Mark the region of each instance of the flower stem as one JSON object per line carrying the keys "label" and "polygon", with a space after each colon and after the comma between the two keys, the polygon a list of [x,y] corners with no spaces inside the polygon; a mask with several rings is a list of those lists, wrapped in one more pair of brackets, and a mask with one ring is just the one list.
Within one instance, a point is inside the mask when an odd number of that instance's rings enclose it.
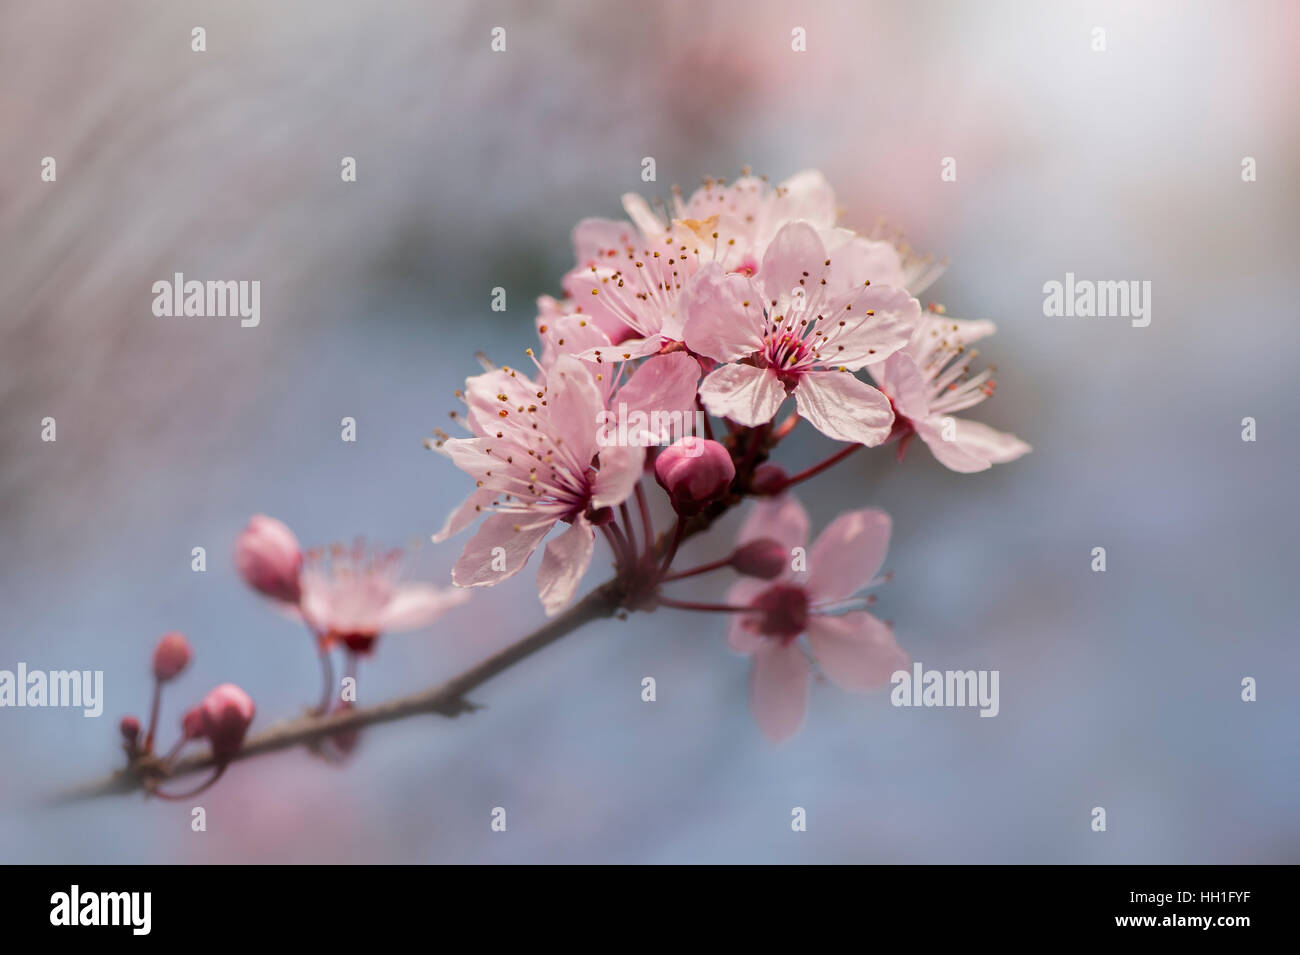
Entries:
{"label": "flower stem", "polygon": [[627,502],[625,501],[620,504],[620,512],[629,548],[629,553],[634,559],[638,549],[638,545],[635,529]]}
{"label": "flower stem", "polygon": [[762,612],[755,608],[749,607],[676,600],[660,596],[657,600],[659,604],[677,609],[708,612],[735,613],[749,613]]}
{"label": "flower stem", "polygon": [[647,556],[652,556],[655,542],[655,538],[652,520],[650,515],[647,501],[642,482],[638,481],[635,487],[635,493],[642,523],[644,537]]}
{"label": "flower stem", "polygon": [[780,486],[782,490],[809,479],[826,470],[843,460],[864,446],[860,444],[850,444],[821,462],[791,476]]}
{"label": "flower stem", "polygon": [[732,562],[732,555],[698,566],[662,577],[660,582],[669,582],[687,578],[730,566]]}
{"label": "flower stem", "polygon": [[321,662],[323,680],[322,695],[316,711],[323,714],[329,710],[333,697],[333,668],[328,648],[318,632],[309,624],[308,629]]}
{"label": "flower stem", "polygon": [[223,762],[216,766],[214,773],[206,780],[195,788],[183,793],[171,794],[155,789],[150,794],[165,800],[175,801],[186,800],[200,794],[216,783],[223,775],[229,762]]}
{"label": "flower stem", "polygon": [[145,752],[151,752],[159,717],[162,685],[161,681],[155,675],[149,721],[143,748]]}
{"label": "flower stem", "polygon": [[660,565],[659,571],[662,576],[670,567],[683,538],[685,530],[685,520],[679,516],[675,525],[672,538]]}

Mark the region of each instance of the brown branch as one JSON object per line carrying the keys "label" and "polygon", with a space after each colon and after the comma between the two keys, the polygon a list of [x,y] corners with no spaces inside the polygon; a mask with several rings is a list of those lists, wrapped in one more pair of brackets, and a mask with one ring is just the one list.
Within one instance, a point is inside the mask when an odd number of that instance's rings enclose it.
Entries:
{"label": "brown branch", "polygon": [[[464,696],[504,670],[587,623],[616,613],[624,596],[615,581],[608,581],[587,595],[577,603],[519,641],[512,643],[468,670],[441,685],[369,707],[344,710],[325,716],[307,717],[275,725],[247,739],[231,762],[317,742],[332,736],[420,714],[435,714],[451,717],[477,709]],[[156,757],[145,757],[107,777],[61,793],[50,802],[59,805],[109,795],[128,793],[173,778],[216,767],[217,762],[210,753],[185,758],[167,769]]]}
{"label": "brown branch", "polygon": [[[620,610],[654,609],[657,577],[645,577],[633,571],[627,578],[606,581],[567,610],[522,639],[510,645],[456,677],[436,687],[365,708],[347,709],[323,716],[310,716],[276,725],[247,739],[228,763],[304,745],[312,746],[334,736],[424,713],[453,717],[478,708],[464,697],[492,677],[589,622],[612,615]],[[219,764],[210,753],[185,758],[170,765],[154,755],[138,756],[128,766],[108,776],[58,794],[46,804],[60,805],[153,787],[165,780],[214,768]],[[770,428],[742,429],[723,440],[739,463],[731,494],[685,522],[680,527],[680,541],[703,532],[745,497],[755,468],[766,460],[771,445]],[[655,554],[662,557],[676,535],[661,534],[655,541]]]}

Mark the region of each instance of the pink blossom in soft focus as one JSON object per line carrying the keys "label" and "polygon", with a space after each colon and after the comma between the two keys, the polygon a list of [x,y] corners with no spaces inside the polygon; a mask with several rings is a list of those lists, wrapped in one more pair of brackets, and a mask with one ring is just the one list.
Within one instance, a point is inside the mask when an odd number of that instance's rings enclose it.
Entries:
{"label": "pink blossom in soft focus", "polygon": [[888,398],[850,373],[889,356],[907,343],[920,310],[919,303],[904,290],[870,283],[872,251],[849,241],[831,253],[815,230],[804,222],[784,226],[768,248],[758,274],[752,279],[710,265],[697,275],[687,293],[686,345],[694,352],[727,363],[711,372],[700,386],[700,396],[709,412],[751,427],[770,422],[788,395],[793,394],[799,414],[830,438],[873,446],[885,441],[894,420]]}
{"label": "pink blossom in soft focus", "polygon": [[[720,180],[710,180],[686,201],[675,191],[671,208],[657,211],[640,196],[628,193],[622,201],[632,223],[593,218],[581,221],[574,231],[574,245],[578,266],[565,277],[563,286],[573,305],[613,338],[616,349],[593,347],[582,356],[616,361],[652,354],[685,340],[684,289],[698,270],[711,263],[725,273],[755,275],[771,242],[785,225],[799,220],[824,235],[829,249],[852,241],[861,255],[872,258],[874,281],[901,283],[897,254],[892,244],[862,238],[834,226],[837,210],[834,192],[820,172],[805,170],[773,188],[765,180],[747,175],[729,185]],[[632,333],[610,334],[610,328],[630,329]]]}
{"label": "pink blossom in soft focus", "polygon": [[371,550],[359,544],[349,548],[338,546],[309,554],[307,565],[302,575],[302,615],[327,645],[341,643],[353,652],[371,653],[380,634],[416,630],[427,626],[449,609],[466,601],[470,596],[467,592],[449,588],[439,589],[427,583],[403,581],[405,551],[399,550]]}
{"label": "pink blossom in soft focus", "polygon": [[988,469],[992,464],[1013,461],[1032,449],[1013,434],[1001,432],[979,422],[952,417],[955,413],[972,407],[993,394],[996,383],[987,369],[973,376],[968,372],[978,352],[968,348],[972,343],[996,332],[993,322],[954,319],[928,312],[919,322],[908,345],[883,362],[869,366],[870,374],[892,401],[897,417],[894,433],[900,440],[900,457],[913,435],[919,436],[942,464],[955,471],[967,473]]}
{"label": "pink blossom in soft focus", "polygon": [[[886,685],[892,673],[909,665],[909,657],[896,643],[891,628],[861,607],[867,603],[858,593],[874,583],[888,548],[891,526],[888,515],[877,509],[854,510],[840,515],[828,525],[806,553],[806,570],[795,571],[794,549],[807,547],[809,517],[793,495],[761,500],[746,518],[739,535],[739,545],[766,538],[779,542],[789,556],[785,569],[774,581],[743,579],[730,588],[726,601],[729,605],[756,607],[756,612],[733,616],[727,640],[733,649],[752,657],[750,699],[752,711],[764,735],[776,742],[796,733],[804,718],[811,672],[809,653],[822,673],[840,688],[856,692]],[[807,634],[807,652],[798,639]]]}
{"label": "pink blossom in soft focus", "polygon": [[549,532],[561,522],[570,526],[546,546],[538,576],[539,595],[548,614],[556,613],[571,600],[592,558],[595,526],[630,495],[641,474],[646,448],[600,443],[600,424],[612,399],[642,408],[693,407],[699,365],[689,356],[679,353],[654,357],[616,386],[621,367],[603,367],[561,353],[533,380],[515,369],[501,368],[468,380],[463,396],[468,408],[463,420],[474,437],[445,439],[436,446],[474,479],[479,487],[449,518],[434,540],[442,540],[470,525],[482,513],[490,514],[467,544],[453,571],[453,580],[459,587],[491,586],[518,573]]}
{"label": "pink blossom in soft focus", "polygon": [[689,516],[697,513],[726,494],[735,476],[735,467],[730,454],[724,446],[717,442],[693,436],[687,436],[679,439],[659,453],[654,464],[654,473],[657,481],[668,494],[673,507],[678,514]]}
{"label": "pink blossom in soft focus", "polygon": [[155,678],[160,681],[168,681],[177,676],[188,664],[192,657],[192,651],[184,635],[178,632],[169,632],[162,637],[156,647],[153,655],[152,666]]}
{"label": "pink blossom in soft focus", "polygon": [[214,755],[219,758],[232,756],[237,752],[255,715],[255,706],[252,699],[240,687],[227,682],[211,690],[193,712],[197,712],[197,734],[209,740]]}
{"label": "pink blossom in soft focus", "polygon": [[293,532],[282,521],[263,515],[254,515],[236,540],[235,559],[237,569],[248,585],[268,597],[292,605],[298,602],[300,595],[300,573],[303,561],[302,551]]}

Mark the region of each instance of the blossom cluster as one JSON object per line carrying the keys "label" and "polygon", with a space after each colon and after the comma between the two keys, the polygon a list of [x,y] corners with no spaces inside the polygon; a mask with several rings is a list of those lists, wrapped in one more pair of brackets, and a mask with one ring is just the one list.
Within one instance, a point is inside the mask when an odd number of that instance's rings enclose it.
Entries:
{"label": "blossom cluster", "polygon": [[[908,661],[889,628],[869,612],[865,589],[878,581],[891,530],[890,518],[878,509],[852,510],[833,520],[807,551],[808,518],[790,489],[861,448],[895,444],[899,459],[918,436],[939,462],[957,472],[977,472],[1028,452],[1021,439],[956,415],[985,400],[996,387],[990,370],[974,370],[973,343],[994,333],[992,322],[951,319],[942,306],[917,301],[942,269],[891,235],[841,227],[835,194],[821,173],[806,170],[776,186],[748,174],[731,183],[710,180],[688,197],[677,191],[659,207],[632,193],[622,198],[627,220],[586,219],[573,230],[574,265],[561,279],[562,296],[539,298],[527,367],[494,366],[466,380],[454,417],[467,433],[455,437],[438,430],[429,443],[474,481],[474,490],[433,539],[445,540],[483,519],[454,566],[453,582],[462,588],[494,585],[520,572],[539,548],[538,592],[547,614],[557,614],[572,603],[601,534],[611,550],[623,607],[634,610],[665,606],[730,615],[729,645],[752,657],[751,704],[761,728],[772,739],[788,738],[802,721],[812,668],[851,691],[879,686]],[[730,555],[701,568],[673,569],[679,543],[748,497],[758,498]],[[842,446],[834,456],[792,475],[769,458],[801,420]],[[690,603],[664,594],[663,584],[725,567],[742,575],[721,604]],[[677,518],[671,531],[655,532],[646,495],[652,478],[665,492]],[[606,425],[617,408],[620,420],[641,422],[631,439],[610,442]],[[678,434],[663,422],[703,420],[705,434]]]}

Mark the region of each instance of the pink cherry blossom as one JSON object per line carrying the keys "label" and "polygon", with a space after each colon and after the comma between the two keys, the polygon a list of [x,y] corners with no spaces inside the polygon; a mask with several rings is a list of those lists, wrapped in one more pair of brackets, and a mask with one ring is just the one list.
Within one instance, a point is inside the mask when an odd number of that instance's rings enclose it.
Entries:
{"label": "pink cherry blossom", "polygon": [[302,615],[326,646],[340,642],[352,652],[371,653],[380,634],[415,630],[427,626],[449,609],[464,602],[470,594],[450,588],[440,589],[426,583],[402,580],[405,552],[398,550],[377,550],[358,544],[350,548],[338,546],[310,554],[303,575]]}
{"label": "pink cherry blossom", "polygon": [[301,549],[293,533],[282,521],[260,514],[252,517],[237,539],[235,547],[235,561],[237,569],[248,585],[274,600],[290,605],[297,604],[300,594],[299,575],[303,560]]}
{"label": "pink cherry blossom", "polygon": [[[622,201],[632,223],[600,219],[584,219],[573,232],[578,265],[563,281],[567,296],[618,344],[614,351],[593,346],[583,355],[589,359],[619,361],[654,353],[685,340],[683,295],[687,282],[703,267],[712,263],[725,272],[755,276],[769,247],[784,226],[801,221],[822,236],[826,247],[857,261],[863,276],[882,284],[900,284],[903,275],[897,251],[889,242],[872,240],[834,226],[837,210],[834,193],[820,172],[804,171],[773,188],[765,180],[747,175],[731,184],[710,180],[686,201],[675,191],[671,206],[662,216],[636,194],[626,194]],[[612,334],[614,326],[631,331],[625,334]]]}
{"label": "pink cherry blossom", "polygon": [[989,369],[970,376],[971,362],[979,354],[968,345],[995,332],[993,322],[952,319],[932,312],[923,317],[907,346],[884,361],[869,366],[869,372],[893,403],[897,418],[894,434],[900,439],[900,457],[913,436],[919,436],[942,464],[955,471],[966,473],[987,470],[992,464],[1009,462],[1032,450],[1029,445],[1013,435],[1001,432],[979,422],[953,417],[955,413],[972,407],[992,395],[996,384]]}
{"label": "pink cherry blossom", "polygon": [[[761,500],[741,526],[739,546],[758,540],[778,541],[791,557],[784,571],[773,580],[743,579],[729,589],[727,605],[754,607],[756,611],[733,616],[727,640],[733,649],[751,656],[750,705],[762,733],[773,741],[782,741],[796,733],[804,718],[812,668],[809,655],[829,681],[850,692],[877,688],[887,684],[892,673],[909,665],[909,657],[897,644],[890,627],[862,608],[868,601],[857,595],[875,582],[888,547],[891,525],[888,515],[877,509],[854,510],[840,515],[828,525],[806,553],[806,570],[796,570],[795,549],[807,547],[809,517],[793,495]],[[807,636],[807,652],[798,638]]]}
{"label": "pink cherry blossom", "polygon": [[453,582],[462,587],[491,586],[518,573],[549,532],[561,522],[570,526],[546,545],[538,576],[539,595],[548,614],[555,614],[571,600],[594,552],[594,527],[609,519],[609,510],[627,500],[642,473],[646,447],[600,444],[600,421],[612,401],[643,409],[693,409],[699,364],[684,352],[651,357],[623,380],[621,367],[608,370],[562,353],[534,380],[513,369],[497,369],[467,381],[465,423],[474,437],[441,440],[439,448],[476,481],[478,489],[450,517],[434,540],[442,540],[469,525],[482,513],[491,513],[467,544],[453,571]]}
{"label": "pink cherry blossom", "polygon": [[697,275],[687,296],[686,344],[693,352],[726,363],[709,374],[700,387],[700,396],[709,412],[751,428],[771,421],[788,395],[794,395],[799,414],[830,438],[870,445],[881,444],[889,434],[894,418],[887,397],[850,373],[897,351],[907,343],[920,311],[918,302],[901,289],[875,285],[862,274],[870,264],[860,248],[849,243],[832,255],[811,225],[796,223],[783,227],[766,251],[759,273],[751,279],[710,265]]}

